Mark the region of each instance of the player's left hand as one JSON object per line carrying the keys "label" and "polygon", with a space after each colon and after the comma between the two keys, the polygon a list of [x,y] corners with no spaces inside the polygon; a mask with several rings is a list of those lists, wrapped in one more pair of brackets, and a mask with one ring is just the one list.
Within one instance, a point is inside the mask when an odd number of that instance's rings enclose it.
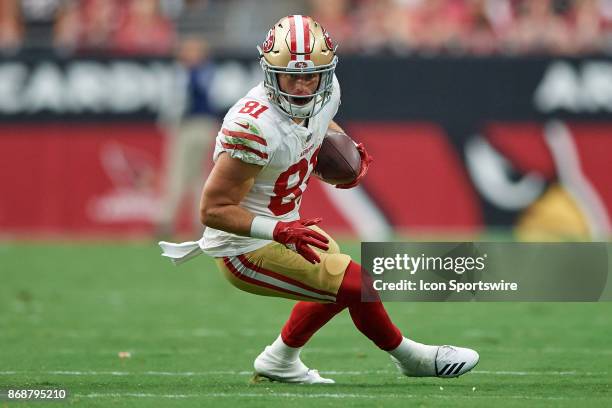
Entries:
{"label": "player's left hand", "polygon": [[274,230],[273,235],[274,240],[284,245],[288,248],[298,253],[308,261],[313,264],[320,262],[320,258],[317,254],[309,245],[316,247],[325,251],[329,249],[329,239],[320,233],[307,227],[317,224],[322,221],[321,217],[307,220],[299,220],[288,222],[278,222]]}
{"label": "player's left hand", "polygon": [[369,166],[373,159],[366,150],[363,143],[359,143],[356,147],[359,152],[361,159],[360,171],[357,177],[351,183],[341,184],[336,185],[335,187],[341,189],[347,189],[352,188],[359,184],[360,180],[366,175]]}

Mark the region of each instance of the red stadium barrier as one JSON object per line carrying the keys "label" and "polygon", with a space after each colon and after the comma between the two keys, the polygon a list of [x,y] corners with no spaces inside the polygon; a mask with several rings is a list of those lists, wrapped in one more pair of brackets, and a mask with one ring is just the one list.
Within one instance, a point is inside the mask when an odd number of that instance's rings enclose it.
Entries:
{"label": "red stadium barrier", "polygon": [[5,232],[31,232],[54,233],[77,232],[146,232],[150,230],[152,217],[156,209],[159,192],[159,172],[161,160],[162,133],[153,124],[70,124],[43,124],[37,125],[3,125],[0,131],[0,161],[4,170],[0,174],[0,182],[5,192],[0,203],[0,228]]}
{"label": "red stadium barrier", "polygon": [[385,212],[393,225],[400,228],[464,228],[473,229],[483,224],[476,192],[472,188],[460,156],[453,148],[443,130],[434,124],[423,123],[409,124],[370,124],[364,123],[349,125],[347,131],[356,141],[364,142],[375,161],[363,184],[373,198]]}
{"label": "red stadium barrier", "polygon": [[[582,218],[605,235],[612,210],[612,176],[609,160],[612,149],[612,123],[576,123],[558,127],[527,123],[491,123],[483,127],[482,134],[467,140],[480,140],[489,153],[470,153],[469,141],[459,146],[437,125],[426,123],[347,123],[347,131],[354,139],[364,142],[375,159],[364,185],[372,205],[395,229],[406,230],[441,229],[477,230],[486,226],[513,226],[521,221],[558,184],[567,190]],[[5,233],[73,233],[150,234],[158,207],[161,187],[163,132],[153,124],[74,124],[3,125],[0,129],[0,182],[4,190],[0,202],[0,229]],[[368,220],[355,220],[355,215],[336,205],[317,180],[312,179],[302,204],[302,216],[323,216],[326,228],[332,231],[355,232],[351,225]],[[495,206],[495,194],[521,196],[516,192],[526,191],[524,200],[508,206]],[[531,189],[512,190],[521,178],[534,182]],[[504,170],[503,184],[491,182],[488,172],[494,173]],[[491,160],[498,165],[482,166]]]}

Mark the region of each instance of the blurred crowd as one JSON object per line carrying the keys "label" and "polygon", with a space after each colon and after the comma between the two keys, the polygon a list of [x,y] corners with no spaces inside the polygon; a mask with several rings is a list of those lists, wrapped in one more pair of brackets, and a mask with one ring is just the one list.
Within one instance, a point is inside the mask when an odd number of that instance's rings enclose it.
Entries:
{"label": "blurred crowd", "polygon": [[581,54],[612,51],[612,0],[381,0],[312,0],[313,13],[334,36],[343,49],[357,52],[376,53],[387,51],[400,54],[409,53],[436,54],[468,54],[477,55],[500,54]]}
{"label": "blurred crowd", "polygon": [[[0,0],[0,49],[8,53],[24,48],[54,48],[63,52],[96,51],[119,53],[164,55],[171,52],[177,39],[181,36],[182,21],[191,21],[189,29],[213,38],[212,48],[252,49],[253,35],[262,40],[265,32],[248,32],[269,25],[281,17],[278,13],[289,8],[310,14],[323,24],[341,46],[342,53],[446,54],[473,55],[504,54],[546,54],[569,55],[605,52],[612,52],[612,0],[294,0],[290,1],[234,0]],[[246,28],[242,23],[255,20],[259,22]],[[237,33],[244,38],[235,39]],[[220,9],[232,12],[219,13]]]}
{"label": "blurred crowd", "polygon": [[52,47],[60,51],[100,51],[118,53],[165,55],[172,50],[175,40],[175,30],[171,17],[162,11],[162,6],[173,1],[145,0],[0,0],[0,47],[9,52],[23,48],[43,49]]}

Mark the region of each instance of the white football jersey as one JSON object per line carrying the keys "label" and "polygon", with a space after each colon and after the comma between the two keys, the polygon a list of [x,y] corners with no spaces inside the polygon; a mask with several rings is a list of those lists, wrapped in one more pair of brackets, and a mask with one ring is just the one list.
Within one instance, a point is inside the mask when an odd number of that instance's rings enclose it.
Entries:
{"label": "white football jersey", "polygon": [[[225,117],[221,128],[217,136],[213,160],[216,161],[220,154],[224,152],[245,162],[262,166],[262,170],[256,178],[254,184],[240,205],[254,214],[284,221],[298,220],[301,197],[307,187],[307,182],[316,162],[316,156],[330,123],[336,114],[340,104],[340,87],[335,76],[331,99],[319,113],[308,120],[307,127],[297,124],[269,102],[262,83],[255,87],[229,110]],[[204,252],[213,257],[232,256],[256,250],[272,241],[242,236],[207,227],[199,244]]]}

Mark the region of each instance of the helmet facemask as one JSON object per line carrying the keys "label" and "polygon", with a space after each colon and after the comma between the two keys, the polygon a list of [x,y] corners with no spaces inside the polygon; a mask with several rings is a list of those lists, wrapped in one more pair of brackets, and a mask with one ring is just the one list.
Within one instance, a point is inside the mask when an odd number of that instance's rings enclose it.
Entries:
{"label": "helmet facemask", "polygon": [[[330,100],[333,88],[333,77],[338,58],[334,56],[332,63],[322,66],[310,68],[293,68],[276,67],[271,65],[262,57],[260,61],[264,74],[264,86],[270,101],[276,105],[282,112],[293,118],[304,119],[314,116],[319,113]],[[296,95],[290,94],[281,90],[277,75],[279,74],[297,75],[310,74],[320,74],[319,83],[316,90],[313,94],[305,95]],[[305,99],[309,101],[301,105],[291,102],[296,99]]]}

